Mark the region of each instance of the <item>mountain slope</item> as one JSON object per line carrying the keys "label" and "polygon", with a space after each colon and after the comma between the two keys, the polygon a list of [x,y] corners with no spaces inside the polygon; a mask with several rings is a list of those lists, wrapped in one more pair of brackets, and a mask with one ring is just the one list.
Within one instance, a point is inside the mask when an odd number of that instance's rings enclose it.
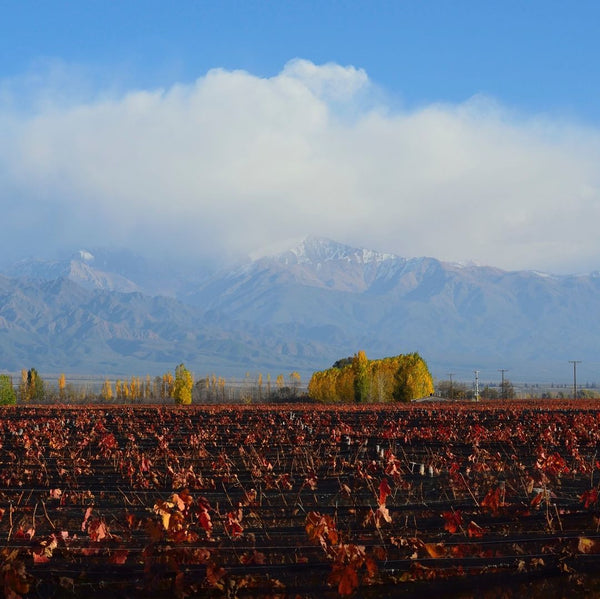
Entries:
{"label": "mountain slope", "polygon": [[[151,266],[135,260],[103,259],[82,253],[67,263],[22,263],[10,272],[20,278],[0,277],[0,370],[14,370],[34,365],[40,370],[122,374],[162,372],[183,361],[196,372],[243,376],[247,371],[282,372],[300,371],[305,376],[363,348],[371,358],[419,351],[439,378],[449,370],[471,374],[472,369],[510,368],[513,380],[549,380],[573,358],[598,364],[597,340],[600,336],[600,275],[552,276],[528,271],[508,272],[490,267],[444,263],[433,258],[405,258],[352,247],[323,239],[309,238],[297,246],[276,256],[266,256],[206,277],[205,270],[177,280],[167,277],[162,266],[154,275]],[[177,299],[153,294],[166,287]]]}
{"label": "mountain slope", "polygon": [[361,348],[374,357],[419,350],[434,367],[493,368],[527,362],[527,367],[542,372],[575,356],[596,362],[597,339],[600,334],[600,279],[597,275],[579,276],[552,276],[528,271],[508,272],[496,268],[444,263],[432,258],[409,259],[352,248],[326,240],[309,239],[298,247],[277,256],[262,258],[242,267],[215,276],[186,298],[189,303],[216,311],[242,328],[245,323],[257,323],[265,327],[293,330],[297,341],[319,340],[325,344],[329,339],[330,357],[348,355]]}
{"label": "mountain slope", "polygon": [[32,366],[46,372],[81,372],[93,374],[159,374],[183,361],[202,375],[213,372],[230,375],[239,373],[239,365],[243,363],[253,370],[265,364],[275,366],[266,351],[253,339],[233,331],[225,331],[204,320],[200,311],[170,298],[145,296],[139,293],[123,293],[85,289],[65,278],[48,281],[0,277],[0,350],[2,357],[1,369],[9,372]]}

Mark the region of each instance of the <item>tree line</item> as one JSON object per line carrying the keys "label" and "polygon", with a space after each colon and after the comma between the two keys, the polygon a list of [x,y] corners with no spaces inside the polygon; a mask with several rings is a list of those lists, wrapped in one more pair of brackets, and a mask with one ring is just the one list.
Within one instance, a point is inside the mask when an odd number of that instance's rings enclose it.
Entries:
{"label": "tree line", "polygon": [[114,380],[106,379],[93,391],[86,385],[78,385],[68,382],[64,374],[60,374],[55,384],[51,384],[40,376],[35,368],[21,371],[20,381],[15,384],[12,376],[5,374],[0,375],[0,405],[58,402],[72,403],[96,401],[120,403],[162,403],[173,402],[184,406],[193,403],[250,403],[295,401],[304,398],[300,373],[292,371],[286,378],[282,373],[272,379],[270,373],[263,377],[260,372],[256,378],[251,378],[248,372],[242,382],[233,382],[212,374],[195,380],[192,374],[183,363],[176,367],[174,372],[168,371],[159,376],[121,378]]}
{"label": "tree line", "polygon": [[56,387],[49,387],[35,369],[22,370],[20,383],[16,390],[9,375],[0,375],[0,404],[24,403],[94,401],[129,403],[173,402],[180,405],[189,405],[193,403],[274,403],[300,400],[327,403],[363,403],[406,402],[421,397],[432,395],[434,391],[433,380],[426,363],[418,353],[404,354],[370,361],[363,350],[352,356],[339,360],[329,369],[313,373],[306,394],[302,393],[300,373],[290,372],[287,381],[281,373],[274,380],[261,374],[253,381],[247,373],[244,385],[234,387],[224,379],[215,375],[203,377],[195,381],[191,372],[181,363],[171,372],[152,378],[148,375],[144,378],[133,376],[129,379],[105,380],[97,394],[83,392],[67,381],[64,374],[59,375]]}

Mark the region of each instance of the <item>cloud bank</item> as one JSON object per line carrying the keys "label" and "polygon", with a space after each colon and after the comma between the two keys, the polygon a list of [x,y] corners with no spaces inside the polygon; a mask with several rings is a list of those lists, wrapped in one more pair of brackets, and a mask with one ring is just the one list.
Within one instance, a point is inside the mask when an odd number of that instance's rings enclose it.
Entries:
{"label": "cloud bank", "polygon": [[[511,269],[526,268],[562,272],[600,269],[600,243],[597,231],[600,214],[600,131],[548,117],[519,115],[487,98],[476,96],[459,105],[435,104],[407,110],[386,99],[362,69],[297,59],[287,63],[278,75],[266,79],[241,71],[212,70],[194,82],[163,89],[99,95],[79,101],[45,101],[26,111],[15,110],[19,100],[0,84],[0,199],[4,216],[4,244],[15,252],[43,254],[55,249],[118,245],[146,253],[199,259],[250,252],[311,234],[407,256],[431,255],[446,260],[471,260]],[[38,95],[48,98],[42,84]]]}

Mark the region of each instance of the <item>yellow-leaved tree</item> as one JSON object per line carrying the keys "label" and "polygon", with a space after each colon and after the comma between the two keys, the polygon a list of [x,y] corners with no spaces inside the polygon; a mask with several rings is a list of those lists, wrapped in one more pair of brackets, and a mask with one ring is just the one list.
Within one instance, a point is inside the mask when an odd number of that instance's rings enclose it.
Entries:
{"label": "yellow-leaved tree", "polygon": [[433,381],[428,369],[427,365],[417,352],[400,356],[399,365],[395,375],[395,383],[393,396],[396,401],[402,401],[407,402],[417,398],[424,397],[431,395],[434,391]]}
{"label": "yellow-leaved tree", "polygon": [[58,379],[58,385],[59,399],[63,402],[65,398],[66,384],[66,378],[64,373],[61,373]]}
{"label": "yellow-leaved tree", "polygon": [[189,370],[187,370],[183,363],[176,367],[175,374],[175,378],[173,390],[173,397],[176,403],[183,405],[190,405],[192,401],[193,377]]}
{"label": "yellow-leaved tree", "polygon": [[106,379],[103,384],[101,392],[101,396],[104,400],[108,401],[113,399],[113,392],[111,383],[109,379]]}
{"label": "yellow-leaved tree", "polygon": [[378,360],[368,360],[364,351],[360,351],[352,357],[339,360],[332,368],[314,373],[308,385],[308,395],[316,401],[328,403],[369,403],[378,402],[409,401],[433,394],[433,380],[425,362],[417,353],[389,357]]}

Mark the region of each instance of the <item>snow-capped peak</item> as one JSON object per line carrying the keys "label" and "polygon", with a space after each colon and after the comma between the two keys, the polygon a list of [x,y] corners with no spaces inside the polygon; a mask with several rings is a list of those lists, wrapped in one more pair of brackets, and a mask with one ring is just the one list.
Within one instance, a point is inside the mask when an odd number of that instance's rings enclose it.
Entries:
{"label": "snow-capped peak", "polygon": [[397,255],[382,253],[367,249],[357,248],[327,239],[312,236],[306,238],[302,242],[280,256],[284,258],[290,258],[293,256],[296,262],[300,264],[313,263],[317,264],[332,261],[342,261],[366,264],[367,263],[378,263],[388,260],[397,258]]}
{"label": "snow-capped peak", "polygon": [[93,254],[88,251],[84,249],[81,249],[75,254],[74,258],[83,262],[89,262],[87,263],[93,262],[95,258]]}

